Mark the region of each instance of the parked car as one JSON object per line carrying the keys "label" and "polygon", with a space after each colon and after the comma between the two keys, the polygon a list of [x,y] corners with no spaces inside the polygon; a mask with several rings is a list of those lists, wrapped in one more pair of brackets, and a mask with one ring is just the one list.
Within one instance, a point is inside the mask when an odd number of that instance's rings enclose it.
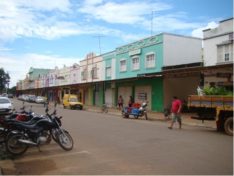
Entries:
{"label": "parked car", "polygon": [[14,97],[13,94],[8,94],[8,98],[13,98]]}
{"label": "parked car", "polygon": [[13,106],[10,100],[8,99],[10,98],[4,97],[0,97],[0,115],[6,115],[12,113],[13,107]]}
{"label": "parked car", "polygon": [[0,96],[4,97],[8,97],[8,94],[6,93],[4,93]]}
{"label": "parked car", "polygon": [[35,100],[36,103],[43,103],[43,104],[47,102],[47,98],[46,97],[38,96],[37,96]]}
{"label": "parked car", "polygon": [[29,99],[28,98],[28,102],[35,102],[36,98],[36,96],[34,95],[28,95]]}

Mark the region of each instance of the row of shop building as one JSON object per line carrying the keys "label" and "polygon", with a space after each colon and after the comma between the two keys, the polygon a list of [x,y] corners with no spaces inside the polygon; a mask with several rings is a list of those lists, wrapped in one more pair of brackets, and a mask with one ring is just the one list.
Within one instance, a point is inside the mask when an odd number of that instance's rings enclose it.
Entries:
{"label": "row of shop building", "polygon": [[102,106],[104,103],[110,106],[117,106],[117,100],[119,95],[123,96],[125,106],[130,96],[134,96],[134,101],[140,103],[148,101],[148,109],[155,111],[161,111],[170,103],[172,96],[177,95],[180,99],[186,100],[188,95],[192,94],[196,94],[197,87],[212,84],[219,86],[223,86],[232,89],[233,81],[233,18],[221,21],[218,27],[214,29],[208,29],[203,31],[204,38],[202,39],[166,33],[163,33],[140,40],[117,48],[113,51],[96,56],[94,53],[87,54],[86,58],[78,63],[68,67],[58,68],[50,70],[46,69],[30,68],[29,72],[24,80],[17,82],[17,94],[31,94],[47,96],[50,101],[56,101],[61,102],[63,95],[67,93],[76,94],[81,102],[87,105],[91,105]]}

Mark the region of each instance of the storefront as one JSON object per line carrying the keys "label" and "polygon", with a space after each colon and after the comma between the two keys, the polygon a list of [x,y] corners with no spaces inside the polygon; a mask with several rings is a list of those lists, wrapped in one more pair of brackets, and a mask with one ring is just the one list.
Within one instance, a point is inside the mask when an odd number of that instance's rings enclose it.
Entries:
{"label": "storefront", "polygon": [[117,99],[120,95],[123,97],[124,101],[124,106],[128,106],[129,97],[133,95],[134,102],[142,104],[143,102],[147,102],[148,106],[147,105],[147,109],[151,111],[162,112],[163,110],[163,81],[162,77],[153,77],[151,78],[143,77],[141,78],[129,80],[120,80],[117,82],[117,86],[116,97]]}
{"label": "storefront", "polygon": [[148,103],[148,107],[146,108],[151,109],[151,107],[152,99],[151,101],[152,95],[152,87],[148,85],[149,86],[136,86],[135,89],[135,101],[136,103],[140,103],[141,104],[145,102]]}

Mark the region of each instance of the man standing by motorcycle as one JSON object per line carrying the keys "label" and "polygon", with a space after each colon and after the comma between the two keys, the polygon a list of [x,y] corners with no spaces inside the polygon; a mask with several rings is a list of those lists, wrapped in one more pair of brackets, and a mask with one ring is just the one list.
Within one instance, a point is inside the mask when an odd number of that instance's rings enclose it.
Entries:
{"label": "man standing by motorcycle", "polygon": [[175,122],[177,121],[179,124],[179,129],[181,129],[182,124],[181,115],[180,115],[182,107],[182,103],[181,100],[179,100],[175,95],[173,98],[171,109],[171,116],[172,120],[171,125],[167,128],[172,129]]}

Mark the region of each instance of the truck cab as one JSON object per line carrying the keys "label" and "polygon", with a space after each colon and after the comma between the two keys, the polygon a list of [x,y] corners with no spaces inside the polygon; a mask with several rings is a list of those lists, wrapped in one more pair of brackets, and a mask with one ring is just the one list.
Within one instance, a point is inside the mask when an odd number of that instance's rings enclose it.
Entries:
{"label": "truck cab", "polygon": [[77,109],[82,110],[83,108],[83,103],[79,102],[77,96],[73,94],[64,94],[63,101],[63,106],[64,108]]}

